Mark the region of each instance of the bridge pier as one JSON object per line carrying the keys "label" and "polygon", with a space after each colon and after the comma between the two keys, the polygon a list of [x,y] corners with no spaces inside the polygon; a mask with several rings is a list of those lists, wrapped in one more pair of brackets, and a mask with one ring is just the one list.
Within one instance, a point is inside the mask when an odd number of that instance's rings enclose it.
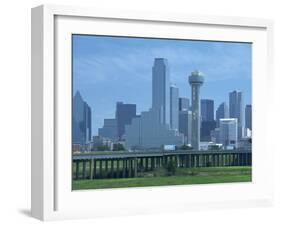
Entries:
{"label": "bridge pier", "polygon": [[85,179],[86,177],[86,161],[84,160],[82,160],[82,178]]}
{"label": "bridge pier", "polygon": [[152,167],[151,168],[153,171],[156,167],[155,166],[155,157],[152,157],[151,162]]}
{"label": "bridge pier", "polygon": [[136,158],[134,158],[134,177],[135,177],[139,176],[137,175],[138,171],[138,159]]}
{"label": "bridge pier", "polygon": [[248,153],[249,162],[249,166],[253,165],[252,164],[252,159],[250,154]]}
{"label": "bridge pier", "polygon": [[131,159],[129,159],[127,160],[128,164],[128,170],[127,175],[130,179],[131,175]]}
{"label": "bridge pier", "polygon": [[241,153],[239,157],[240,157],[240,166],[243,166],[243,157]]}
{"label": "bridge pier", "polygon": [[229,166],[229,155],[227,153],[225,157],[226,159],[225,158],[226,161],[226,166]]}
{"label": "bridge pier", "polygon": [[93,179],[95,179],[97,174],[96,172],[97,170],[97,160],[94,159],[93,162]]}
{"label": "bridge pier", "polygon": [[140,168],[143,169],[144,168],[143,163],[143,158],[141,156],[140,161]]}
{"label": "bridge pier", "polygon": [[108,159],[105,159],[105,176],[107,179],[108,175]]}
{"label": "bridge pier", "polygon": [[93,159],[90,159],[89,162],[89,177],[91,181],[93,178]]}
{"label": "bridge pier", "polygon": [[122,161],[121,159],[122,166],[121,170],[122,168],[121,173],[121,177],[124,178],[125,178],[125,159],[123,159]]}
{"label": "bridge pier", "polygon": [[204,166],[207,167],[208,167],[208,163],[209,165],[208,160],[208,155],[206,154],[204,154]]}
{"label": "bridge pier", "polygon": [[145,161],[145,171],[148,171],[148,158],[146,156]]}
{"label": "bridge pier", "polygon": [[77,160],[76,163],[76,179],[79,179],[79,160]]}
{"label": "bridge pier", "polygon": [[121,160],[117,159],[116,162],[116,171],[115,176],[117,179],[120,175],[119,174],[119,161]]}
{"label": "bridge pier", "polygon": [[102,178],[102,174],[103,168],[102,170],[103,166],[103,161],[101,160],[99,160],[99,178]]}
{"label": "bridge pier", "polygon": [[114,161],[115,160],[111,159],[110,173],[110,178],[111,178],[115,177],[113,176],[114,172]]}

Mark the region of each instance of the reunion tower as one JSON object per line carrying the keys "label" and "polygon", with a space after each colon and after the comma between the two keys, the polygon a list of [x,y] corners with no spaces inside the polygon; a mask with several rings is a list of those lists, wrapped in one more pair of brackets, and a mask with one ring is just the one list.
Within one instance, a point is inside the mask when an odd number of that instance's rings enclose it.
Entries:
{"label": "reunion tower", "polygon": [[200,90],[201,84],[202,86],[204,82],[204,78],[202,74],[198,71],[193,71],[189,77],[189,83],[191,86],[192,107],[192,127],[191,144],[194,150],[199,150],[200,148],[200,100]]}

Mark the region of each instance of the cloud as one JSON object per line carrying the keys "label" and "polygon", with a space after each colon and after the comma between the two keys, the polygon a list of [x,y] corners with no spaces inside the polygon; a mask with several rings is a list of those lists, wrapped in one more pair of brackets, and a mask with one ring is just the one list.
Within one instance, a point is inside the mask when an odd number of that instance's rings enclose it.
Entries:
{"label": "cloud", "polygon": [[103,52],[95,53],[89,53],[85,55],[75,57],[74,62],[74,72],[76,77],[79,82],[85,82],[93,84],[101,82],[123,80],[125,82],[131,79],[151,81],[151,70],[154,58],[159,57],[167,58],[171,69],[171,73],[174,77],[170,76],[174,79],[181,81],[182,77],[186,77],[192,70],[197,69],[202,70],[208,79],[213,80],[219,80],[242,76],[250,76],[249,70],[244,70],[249,64],[249,56],[243,56],[248,49],[240,45],[233,47],[235,44],[215,43],[211,42],[207,44],[205,43],[200,47],[200,43],[190,44],[184,44],[182,41],[183,45],[177,43],[169,46],[167,43],[149,47],[143,47],[143,45],[139,45],[128,48],[127,46],[121,47],[118,45],[111,44],[104,47]]}

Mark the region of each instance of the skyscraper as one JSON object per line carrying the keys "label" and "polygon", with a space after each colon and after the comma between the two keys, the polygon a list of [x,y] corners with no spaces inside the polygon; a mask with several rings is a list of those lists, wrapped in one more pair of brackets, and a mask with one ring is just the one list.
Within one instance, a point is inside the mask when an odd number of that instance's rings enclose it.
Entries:
{"label": "skyscraper", "polygon": [[201,132],[200,137],[201,141],[211,141],[211,131],[215,129],[216,125],[216,123],[214,120],[214,100],[208,99],[201,99]]}
{"label": "skyscraper", "polygon": [[214,120],[210,121],[201,121],[201,125],[200,132],[201,132],[200,136],[200,140],[203,141],[211,141],[211,131],[215,129],[216,127],[216,121]]}
{"label": "skyscraper", "polygon": [[234,91],[229,93],[229,117],[232,118],[237,118],[238,128],[238,139],[240,140],[242,136],[243,126],[244,126],[243,121],[243,96],[241,91],[238,91],[234,90]]}
{"label": "skyscraper", "polygon": [[195,150],[199,150],[200,146],[200,98],[200,90],[201,84],[202,86],[204,82],[204,78],[202,74],[197,71],[193,71],[189,77],[189,82],[191,86],[192,106],[192,143],[191,141],[192,146]]}
{"label": "skyscraper", "polygon": [[91,126],[92,120],[92,114],[90,106],[85,102],[85,113],[86,129],[86,142],[90,142],[92,138],[92,124]]}
{"label": "skyscraper", "polygon": [[217,126],[219,129],[219,123],[221,118],[229,118],[229,110],[227,104],[224,102],[220,104],[216,111],[216,120]]}
{"label": "skyscraper", "polygon": [[88,104],[84,101],[79,91],[78,90],[73,98],[73,113],[72,120],[73,126],[72,135],[73,139],[72,143],[75,144],[80,144],[82,145],[87,143],[90,142],[91,138],[91,109]]}
{"label": "skyscraper", "polygon": [[245,127],[248,129],[252,130],[252,105],[246,105],[245,110]]}
{"label": "skyscraper", "polygon": [[179,132],[183,134],[184,135],[184,139],[186,144],[190,144],[191,142],[191,130],[192,116],[192,112],[187,110],[181,110],[183,111],[179,111]]}
{"label": "skyscraper", "polygon": [[115,119],[104,119],[104,124],[102,128],[99,128],[98,133],[100,137],[108,138],[114,141],[115,139],[116,141],[118,137],[117,130],[117,120]]}
{"label": "skyscraper", "polygon": [[125,125],[130,124],[133,118],[136,117],[136,104],[125,104],[122,102],[117,102],[116,107],[116,115],[117,129],[118,139],[121,140],[123,139],[123,136],[125,132]]}
{"label": "skyscraper", "polygon": [[213,121],[214,119],[214,100],[206,99],[201,99],[201,120],[204,121]]}
{"label": "skyscraper", "polygon": [[170,82],[169,71],[168,62],[166,59],[162,58],[155,58],[154,63],[152,70],[152,109],[158,111],[160,116],[159,120],[161,124],[165,124],[169,125],[170,123]]}
{"label": "skyscraper", "polygon": [[220,141],[223,144],[224,148],[228,148],[230,146],[234,148],[236,148],[238,144],[238,122],[237,118],[227,118],[223,119],[220,119]]}
{"label": "skyscraper", "polygon": [[171,85],[170,88],[170,125],[171,129],[173,129],[178,130],[179,122],[179,112],[178,108],[179,104],[179,90],[175,85]]}
{"label": "skyscraper", "polygon": [[189,99],[187,98],[180,97],[179,100],[179,111],[187,110],[191,110],[189,108],[190,104],[189,103]]}

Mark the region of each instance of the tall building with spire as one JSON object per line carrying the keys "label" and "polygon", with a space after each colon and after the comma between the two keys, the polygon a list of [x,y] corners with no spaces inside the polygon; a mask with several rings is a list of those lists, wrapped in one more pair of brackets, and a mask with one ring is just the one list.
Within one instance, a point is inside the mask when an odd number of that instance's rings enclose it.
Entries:
{"label": "tall building with spire", "polygon": [[156,111],[158,111],[160,117],[159,118],[161,124],[165,124],[169,125],[170,123],[170,81],[169,68],[167,59],[161,58],[155,58],[153,67],[152,68],[152,109]]}
{"label": "tall building with spire", "polygon": [[203,84],[204,82],[204,78],[202,74],[198,71],[193,71],[189,77],[189,84],[191,85],[191,89],[192,117],[192,129],[191,144],[195,151],[200,149],[200,122],[201,124],[200,115],[201,110],[200,107],[200,88]]}

